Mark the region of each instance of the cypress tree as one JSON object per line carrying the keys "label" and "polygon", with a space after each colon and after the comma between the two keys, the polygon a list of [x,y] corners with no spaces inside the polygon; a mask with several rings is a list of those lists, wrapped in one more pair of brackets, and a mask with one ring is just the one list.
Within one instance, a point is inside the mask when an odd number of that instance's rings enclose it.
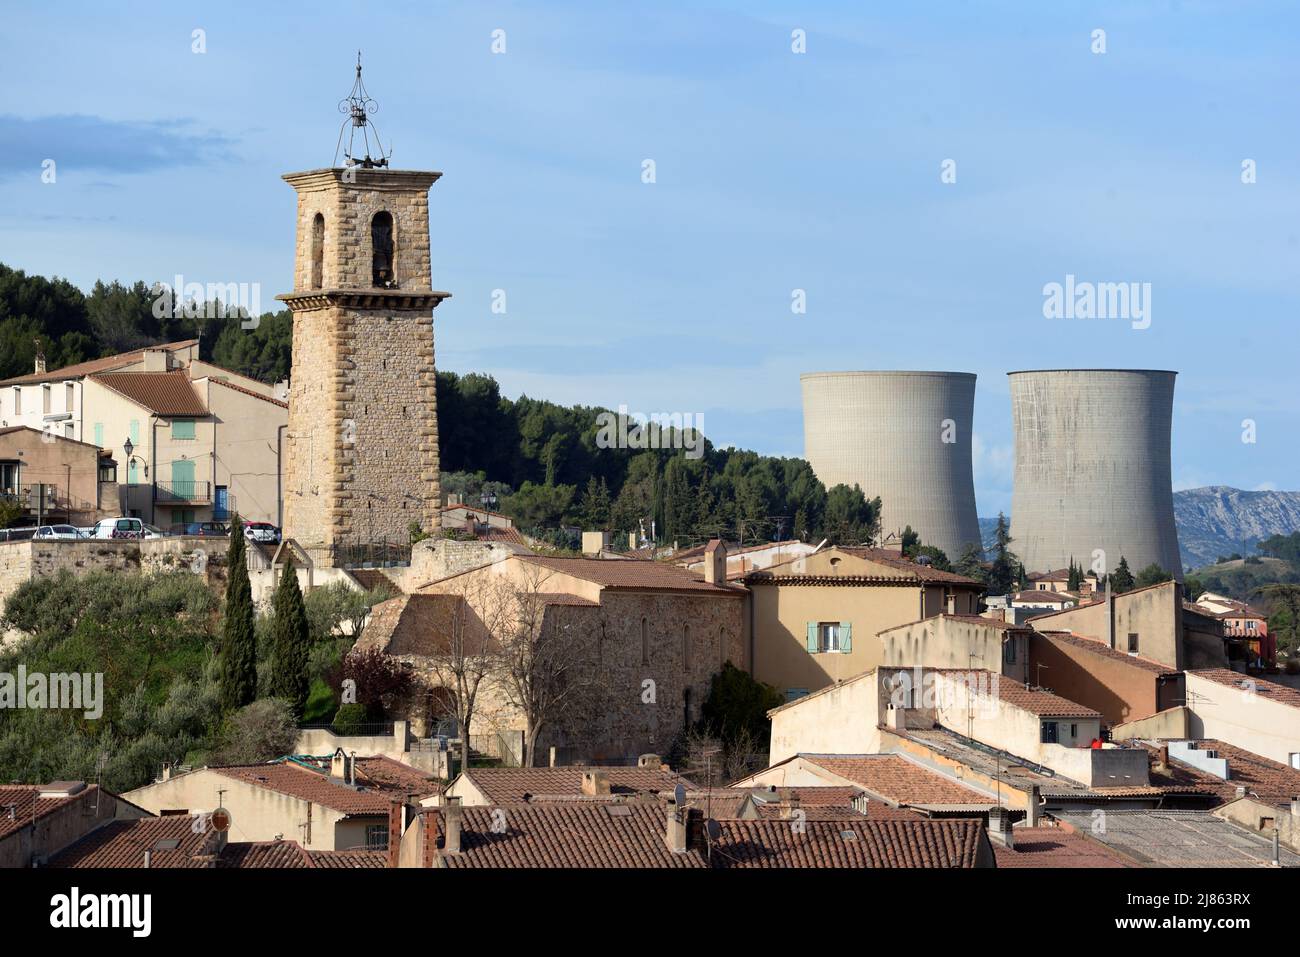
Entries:
{"label": "cypress tree", "polygon": [[232,518],[230,544],[227,555],[227,580],[223,618],[219,676],[222,708],[226,711],[233,711],[255,700],[257,688],[255,615],[246,560],[246,546],[240,517],[236,513]]}
{"label": "cypress tree", "polygon": [[296,717],[302,717],[309,691],[308,672],[310,649],[310,628],[302,595],[293,566],[286,562],[272,601],[273,617],[271,632],[270,695],[287,701]]}

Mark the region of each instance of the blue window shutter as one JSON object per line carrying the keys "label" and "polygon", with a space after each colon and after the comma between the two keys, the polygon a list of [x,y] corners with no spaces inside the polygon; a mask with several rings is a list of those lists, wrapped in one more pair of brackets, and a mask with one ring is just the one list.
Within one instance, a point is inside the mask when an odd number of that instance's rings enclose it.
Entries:
{"label": "blue window shutter", "polygon": [[852,627],[850,622],[841,622],[839,626],[840,630],[840,645],[842,653],[850,653],[852,650]]}
{"label": "blue window shutter", "polygon": [[818,622],[807,622],[807,641],[806,645],[808,652],[816,654],[819,650]]}

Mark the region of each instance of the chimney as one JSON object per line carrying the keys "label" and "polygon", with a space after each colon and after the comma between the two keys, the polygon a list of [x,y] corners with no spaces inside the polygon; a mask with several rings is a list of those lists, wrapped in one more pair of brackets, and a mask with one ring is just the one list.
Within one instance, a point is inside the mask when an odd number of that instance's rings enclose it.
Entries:
{"label": "chimney", "polygon": [[448,796],[446,804],[442,812],[445,824],[444,853],[450,855],[461,853],[462,823],[462,811],[461,798]]}
{"label": "chimney", "polygon": [[1113,593],[1109,574],[1106,581],[1105,601],[1106,625],[1106,642],[1109,647],[1115,649],[1115,630]]}
{"label": "chimney", "polygon": [[906,726],[906,717],[904,708],[891,705],[886,709],[886,726],[891,730],[905,730]]}
{"label": "chimney", "polygon": [[582,794],[589,796],[607,796],[611,794],[609,778],[605,771],[584,771],[582,775],[581,788]]}
{"label": "chimney", "polygon": [[397,869],[400,855],[400,845],[402,833],[402,827],[404,812],[403,805],[398,802],[390,804],[388,819],[388,842],[386,854],[386,867]]}
{"label": "chimney", "polygon": [[1038,785],[1033,785],[1029,788],[1025,824],[1025,826],[1030,828],[1037,827],[1039,822],[1039,816],[1041,803],[1040,790]]}
{"label": "chimney", "polygon": [[727,552],[725,544],[719,539],[713,539],[708,544],[705,551],[704,570],[704,578],[707,583],[721,585],[725,584],[727,575]]}
{"label": "chimney", "polygon": [[331,778],[337,779],[346,784],[351,776],[352,768],[351,769],[352,760],[340,746],[335,752],[331,760],[330,773]]}
{"label": "chimney", "polygon": [[43,374],[47,372],[46,356],[38,339],[37,342],[34,369],[35,374]]}
{"label": "chimney", "polygon": [[143,351],[143,371],[148,372],[164,372],[168,371],[168,353],[166,350],[154,349],[147,349]]}
{"label": "chimney", "polygon": [[678,806],[674,801],[669,801],[666,806],[666,843],[670,851],[677,854],[685,853],[687,849],[687,821],[688,809],[684,806]]}
{"label": "chimney", "polygon": [[1163,771],[1167,771],[1169,767],[1169,750],[1168,743],[1164,742],[1160,746],[1158,753],[1157,764],[1157,769]]}
{"label": "chimney", "polygon": [[1007,848],[1014,848],[1014,842],[1011,821],[1008,811],[1000,806],[996,806],[989,809],[988,816],[988,832],[991,841]]}
{"label": "chimney", "polygon": [[1242,785],[1238,785],[1235,789],[1235,795],[1237,799],[1244,799],[1247,795],[1247,788]]}
{"label": "chimney", "polygon": [[1293,818],[1300,819],[1300,796],[1295,796],[1291,799],[1290,806],[1290,811]]}
{"label": "chimney", "polygon": [[172,775],[172,769],[169,762],[165,762],[162,766],[161,781],[166,782],[170,780]]}
{"label": "chimney", "polygon": [[786,820],[795,819],[802,805],[797,791],[792,791],[789,795],[787,800],[782,808],[781,818]]}
{"label": "chimney", "polygon": [[145,869],[151,868],[152,860],[152,850],[147,848],[144,852],[144,856],[143,865]]}
{"label": "chimney", "polygon": [[639,755],[637,765],[640,768],[660,769],[661,761],[660,755],[653,753]]}

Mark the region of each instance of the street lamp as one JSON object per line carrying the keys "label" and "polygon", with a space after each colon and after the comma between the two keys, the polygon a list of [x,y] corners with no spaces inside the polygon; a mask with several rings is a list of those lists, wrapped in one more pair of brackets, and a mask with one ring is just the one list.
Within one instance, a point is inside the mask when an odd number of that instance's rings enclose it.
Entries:
{"label": "street lamp", "polygon": [[[132,462],[134,460],[133,453],[136,447],[128,436],[122,447],[126,457],[126,463],[129,477],[129,469]],[[144,477],[148,479],[148,465],[141,459]]]}
{"label": "street lamp", "polygon": [[494,510],[497,504],[497,496],[493,493],[485,491],[480,496],[480,503],[485,510]]}

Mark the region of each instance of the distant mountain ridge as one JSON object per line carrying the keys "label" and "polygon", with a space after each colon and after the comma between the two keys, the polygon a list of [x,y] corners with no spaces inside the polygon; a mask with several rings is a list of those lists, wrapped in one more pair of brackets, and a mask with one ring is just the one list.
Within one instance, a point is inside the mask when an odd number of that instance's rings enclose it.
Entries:
{"label": "distant mountain ridge", "polygon": [[[1186,568],[1195,568],[1213,563],[1218,557],[1236,552],[1244,556],[1255,554],[1257,541],[1275,534],[1286,535],[1300,530],[1300,491],[1249,491],[1223,486],[1210,486],[1173,492],[1174,508],[1182,562]],[[997,518],[979,518],[981,534],[986,549],[991,545]]]}

